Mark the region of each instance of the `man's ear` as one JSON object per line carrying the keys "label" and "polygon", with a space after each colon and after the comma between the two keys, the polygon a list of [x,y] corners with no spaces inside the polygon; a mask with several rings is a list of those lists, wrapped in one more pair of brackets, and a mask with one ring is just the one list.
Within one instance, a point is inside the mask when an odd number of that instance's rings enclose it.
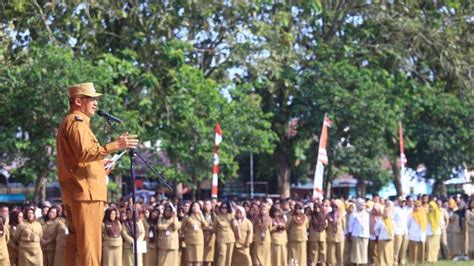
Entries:
{"label": "man's ear", "polygon": [[82,105],[82,101],[80,97],[75,97],[74,100],[74,104],[78,106],[81,106]]}

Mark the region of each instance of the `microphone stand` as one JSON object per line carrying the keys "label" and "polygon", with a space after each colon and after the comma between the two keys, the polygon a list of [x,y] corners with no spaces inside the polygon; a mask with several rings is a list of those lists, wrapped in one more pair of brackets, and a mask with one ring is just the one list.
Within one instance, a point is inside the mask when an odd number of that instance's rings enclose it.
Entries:
{"label": "microphone stand", "polygon": [[[130,158],[130,171],[132,182],[132,208],[133,230],[132,236],[133,238],[134,266],[138,266],[137,238],[137,233],[136,235],[137,229],[136,202],[135,193],[136,195],[135,182],[136,178],[135,171],[135,156],[138,156],[155,175],[159,179],[161,183],[165,184],[167,188],[173,191],[170,185],[166,183],[164,179],[144,158],[144,157],[133,148],[131,148],[128,153]],[[105,116],[106,121],[111,128],[117,133],[119,133],[117,127],[111,123],[114,122]]]}

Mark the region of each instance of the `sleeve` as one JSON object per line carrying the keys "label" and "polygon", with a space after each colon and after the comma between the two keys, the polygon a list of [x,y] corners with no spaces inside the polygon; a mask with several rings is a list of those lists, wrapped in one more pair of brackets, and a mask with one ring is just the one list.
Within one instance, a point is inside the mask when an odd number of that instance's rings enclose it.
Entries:
{"label": "sleeve", "polygon": [[67,132],[67,137],[75,156],[80,162],[85,163],[100,160],[105,158],[109,154],[115,152],[119,150],[118,144],[117,142],[113,142],[102,146],[97,142],[95,137],[86,123],[81,121],[74,121],[70,126],[70,128]]}
{"label": "sleeve", "polygon": [[348,229],[348,233],[351,234],[353,233],[354,225],[354,214],[352,214],[349,216]]}
{"label": "sleeve", "polygon": [[3,229],[5,236],[5,242],[8,243],[10,239],[10,231],[5,225],[4,227],[4,231]]}
{"label": "sleeve", "polygon": [[165,220],[163,223],[163,219],[159,219],[162,221],[159,221],[157,225],[157,229],[163,231],[167,229],[168,229],[168,228],[171,224],[172,223],[171,219]]}
{"label": "sleeve", "polygon": [[251,246],[250,245],[253,241],[254,234],[253,229],[253,224],[248,220],[247,219],[248,223],[248,231],[247,238],[245,242],[245,246],[247,247]]}
{"label": "sleeve", "polygon": [[101,232],[103,238],[105,235],[105,225],[103,222],[101,226]]}
{"label": "sleeve", "polygon": [[16,241],[19,241],[21,237],[21,235],[23,231],[23,227],[22,225],[18,225],[16,229],[12,238]]}
{"label": "sleeve", "polygon": [[127,229],[125,228],[127,227],[122,227],[122,235],[124,242],[130,245],[133,245],[133,239],[131,235],[129,234]]}

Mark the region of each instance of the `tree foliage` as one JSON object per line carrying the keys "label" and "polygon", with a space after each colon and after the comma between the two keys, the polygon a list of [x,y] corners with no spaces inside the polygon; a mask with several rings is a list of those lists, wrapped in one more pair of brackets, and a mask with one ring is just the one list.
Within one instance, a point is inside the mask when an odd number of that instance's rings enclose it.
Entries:
{"label": "tree foliage", "polygon": [[[161,142],[160,148],[170,156],[171,164],[159,168],[173,179],[191,184],[210,177],[213,131],[216,120],[222,123],[224,134],[221,152],[223,178],[234,178],[241,163],[236,159],[250,152],[256,153],[258,161],[257,179],[277,180],[279,194],[288,195],[290,182],[310,179],[314,173],[319,135],[324,113],[335,122],[330,131],[328,181],[345,172],[374,183],[368,190],[375,191],[389,180],[386,169],[382,169],[381,160],[386,158],[392,162],[392,177],[397,183],[398,120],[404,123],[409,167],[424,163],[430,175],[440,181],[448,176],[452,168],[464,164],[472,168],[473,140],[472,120],[474,116],[472,67],[473,63],[472,1],[332,1],[324,0],[279,2],[257,1],[151,1],[111,0],[103,1],[11,0],[0,4],[2,16],[0,21],[2,74],[1,95],[5,107],[1,113],[10,119],[1,125],[2,164],[18,157],[38,156],[44,147],[53,145],[54,128],[67,106],[63,88],[77,80],[93,80],[106,94],[103,105],[114,112],[123,113],[129,123],[129,129],[139,132],[141,141]],[[29,140],[15,137],[19,128],[31,136]],[[39,169],[25,166],[21,170],[36,174]],[[18,112],[19,105],[34,112]],[[34,148],[36,154],[23,152]],[[34,113],[35,120],[25,119]]]}

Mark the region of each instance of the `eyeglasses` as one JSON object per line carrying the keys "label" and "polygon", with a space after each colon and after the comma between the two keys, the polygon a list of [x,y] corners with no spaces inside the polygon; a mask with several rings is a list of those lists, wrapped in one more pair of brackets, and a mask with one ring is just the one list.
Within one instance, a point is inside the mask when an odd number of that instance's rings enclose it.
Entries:
{"label": "eyeglasses", "polygon": [[86,99],[91,101],[95,101],[99,99],[99,97],[84,96],[82,96],[78,97],[81,98]]}

